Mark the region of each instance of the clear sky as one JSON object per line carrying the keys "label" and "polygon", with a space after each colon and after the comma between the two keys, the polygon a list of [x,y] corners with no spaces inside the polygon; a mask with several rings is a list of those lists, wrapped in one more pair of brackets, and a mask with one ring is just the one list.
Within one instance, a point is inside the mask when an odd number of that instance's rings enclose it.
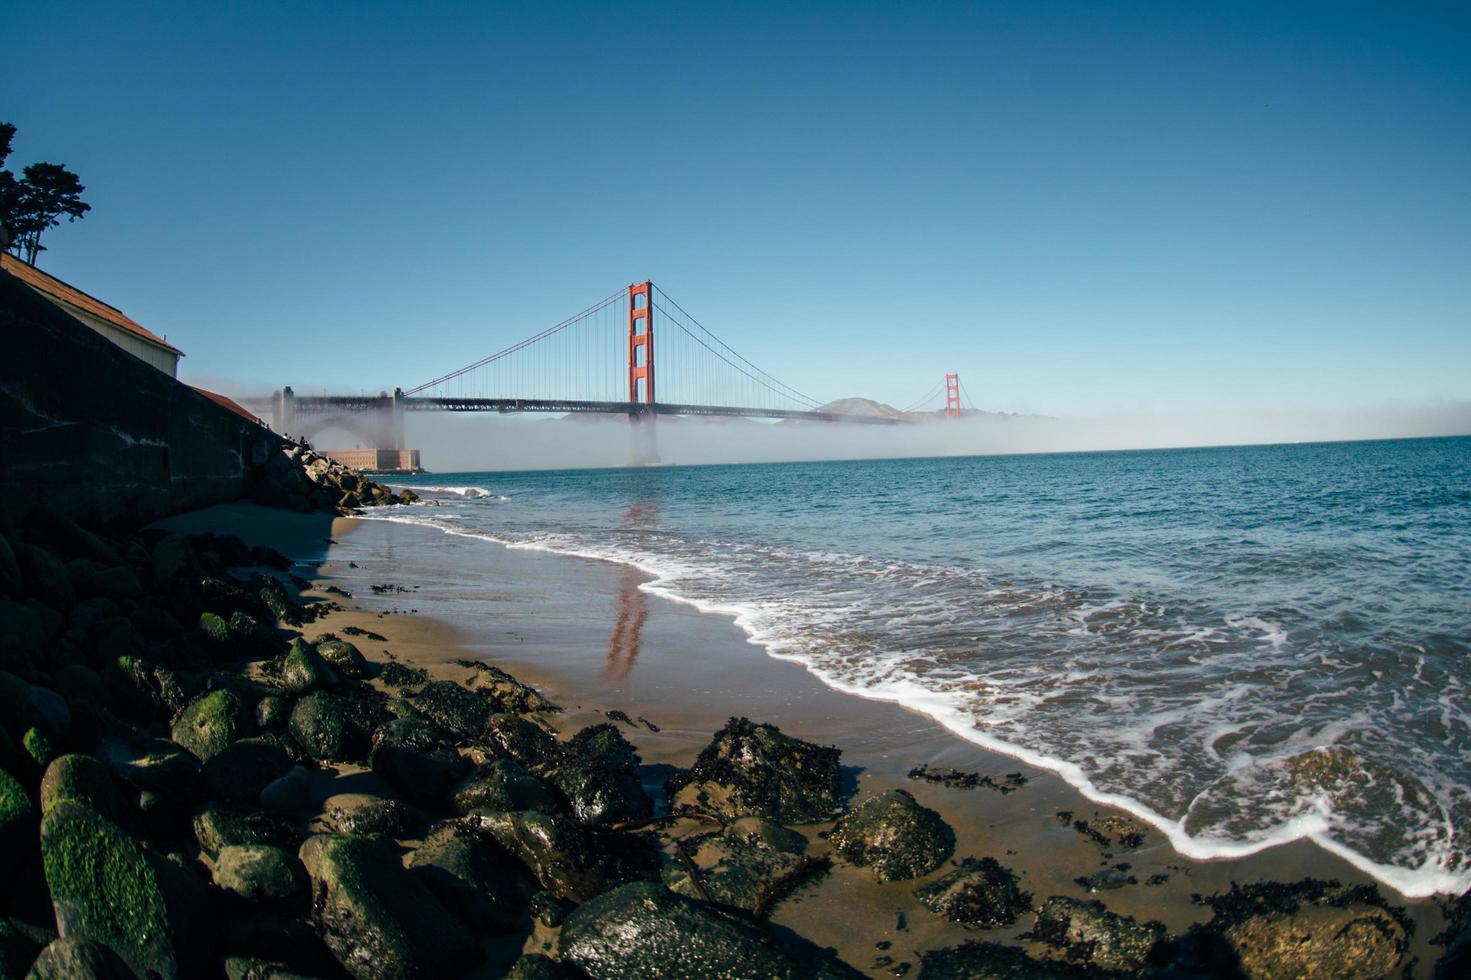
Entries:
{"label": "clear sky", "polygon": [[1333,410],[1471,397],[1471,4],[1274,3],[721,4],[32,4],[8,6],[0,117],[19,126],[12,163],[63,161],[83,177],[93,214],[46,237],[41,266],[112,303],[187,350],[186,376],[310,390],[410,387],[533,333],[632,281],[650,277],[753,361],[820,399],[859,394],[905,404],[954,369],[979,408],[1064,414],[1300,405]]}

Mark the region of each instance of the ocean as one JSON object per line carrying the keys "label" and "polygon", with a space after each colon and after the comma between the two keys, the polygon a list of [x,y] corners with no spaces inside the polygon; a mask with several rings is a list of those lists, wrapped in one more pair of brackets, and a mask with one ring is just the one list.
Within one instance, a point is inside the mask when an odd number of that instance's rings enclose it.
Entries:
{"label": "ocean", "polygon": [[1471,437],[1150,451],[511,473],[438,474],[415,481],[426,502],[389,516],[510,545],[633,564],[654,576],[646,590],[731,617],[766,654],[798,662],[841,691],[903,703],[976,743],[1053,771],[1096,801],[1121,806],[1164,831],[1182,854],[1197,858],[1241,855],[1307,837],[1409,897],[1471,888],[1471,717]]}

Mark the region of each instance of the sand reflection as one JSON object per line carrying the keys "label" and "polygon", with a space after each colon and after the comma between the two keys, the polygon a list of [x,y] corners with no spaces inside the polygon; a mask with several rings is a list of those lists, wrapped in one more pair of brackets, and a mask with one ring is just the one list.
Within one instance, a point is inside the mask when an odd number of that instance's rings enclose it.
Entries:
{"label": "sand reflection", "polygon": [[[646,597],[639,587],[644,577],[640,570],[626,565],[620,573],[615,598],[615,616],[613,630],[609,640],[604,676],[613,680],[622,680],[633,667],[640,648],[640,635],[648,614]],[[623,529],[636,531],[653,529],[659,507],[653,501],[639,501],[631,505],[623,518]]]}

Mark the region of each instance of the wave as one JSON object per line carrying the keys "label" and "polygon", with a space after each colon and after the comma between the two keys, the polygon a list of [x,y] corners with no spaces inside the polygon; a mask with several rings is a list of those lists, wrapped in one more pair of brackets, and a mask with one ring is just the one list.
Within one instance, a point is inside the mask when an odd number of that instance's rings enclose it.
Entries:
{"label": "wave", "polygon": [[[666,554],[588,546],[570,535],[550,532],[522,539],[465,525],[451,519],[403,511],[368,515],[371,519],[425,526],[452,535],[527,550],[635,567],[651,577],[640,590],[712,614],[731,618],[751,642],[776,659],[798,664],[829,687],[852,696],[895,703],[928,717],[970,743],[1057,775],[1093,803],[1115,807],[1158,829],[1181,855],[1198,860],[1240,858],[1295,841],[1308,840],[1410,899],[1471,890],[1471,871],[1453,851],[1451,820],[1427,788],[1334,744],[1343,730],[1318,731],[1324,745],[1298,746],[1281,758],[1237,758],[1227,774],[1193,796],[1183,815],[1174,819],[1138,797],[1104,788],[1078,761],[994,734],[975,709],[976,688],[1004,686],[1005,678],[920,673],[901,662],[872,662],[855,671],[852,658],[837,665],[816,655],[799,630],[783,628],[839,619],[859,606],[816,608],[792,604],[776,610],[759,602],[691,594],[690,585],[719,578],[721,569]],[[801,552],[801,558],[832,567],[868,566],[874,576],[963,578],[965,587],[999,596],[1017,610],[1058,602],[1062,592],[1053,586],[1032,595],[994,587],[985,574],[829,552]],[[1343,809],[1368,795],[1397,802],[1403,840],[1394,841],[1391,826],[1356,827]],[[1136,614],[1117,601],[1092,605],[1079,601],[1063,618],[1070,628],[1112,629],[1119,618]],[[1255,633],[1259,646],[1278,649],[1287,639],[1283,626],[1255,617],[1228,617],[1225,627]],[[1168,645],[1209,644],[1221,641],[1214,627],[1184,627],[1171,637],[1155,637]],[[1425,854],[1415,867],[1373,859],[1354,844]],[[1016,718],[1024,721],[1029,697],[1026,692],[1009,691]],[[1208,752],[1237,733],[1229,726],[1210,730]],[[1248,816],[1239,805],[1242,799],[1264,804]],[[791,558],[794,552],[763,547],[769,556]],[[1215,695],[1222,702],[1243,696],[1239,691]]]}
{"label": "wave", "polygon": [[429,486],[406,484],[395,484],[400,487],[422,493],[431,493],[451,495],[467,499],[488,499],[503,502],[512,499],[507,496],[495,494],[481,487],[469,486]]}

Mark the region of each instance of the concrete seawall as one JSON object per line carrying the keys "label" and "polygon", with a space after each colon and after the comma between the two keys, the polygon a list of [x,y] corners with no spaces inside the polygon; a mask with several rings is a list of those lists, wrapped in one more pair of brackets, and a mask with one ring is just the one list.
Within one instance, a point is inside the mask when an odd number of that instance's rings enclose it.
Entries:
{"label": "concrete seawall", "polygon": [[264,462],[272,447],[285,444],[276,434],[243,419],[107,341],[8,274],[0,273],[0,333],[5,349],[0,359],[0,514],[19,522],[36,505],[45,504],[73,518],[105,523],[145,521],[192,508],[237,499],[246,493],[251,467]]}

